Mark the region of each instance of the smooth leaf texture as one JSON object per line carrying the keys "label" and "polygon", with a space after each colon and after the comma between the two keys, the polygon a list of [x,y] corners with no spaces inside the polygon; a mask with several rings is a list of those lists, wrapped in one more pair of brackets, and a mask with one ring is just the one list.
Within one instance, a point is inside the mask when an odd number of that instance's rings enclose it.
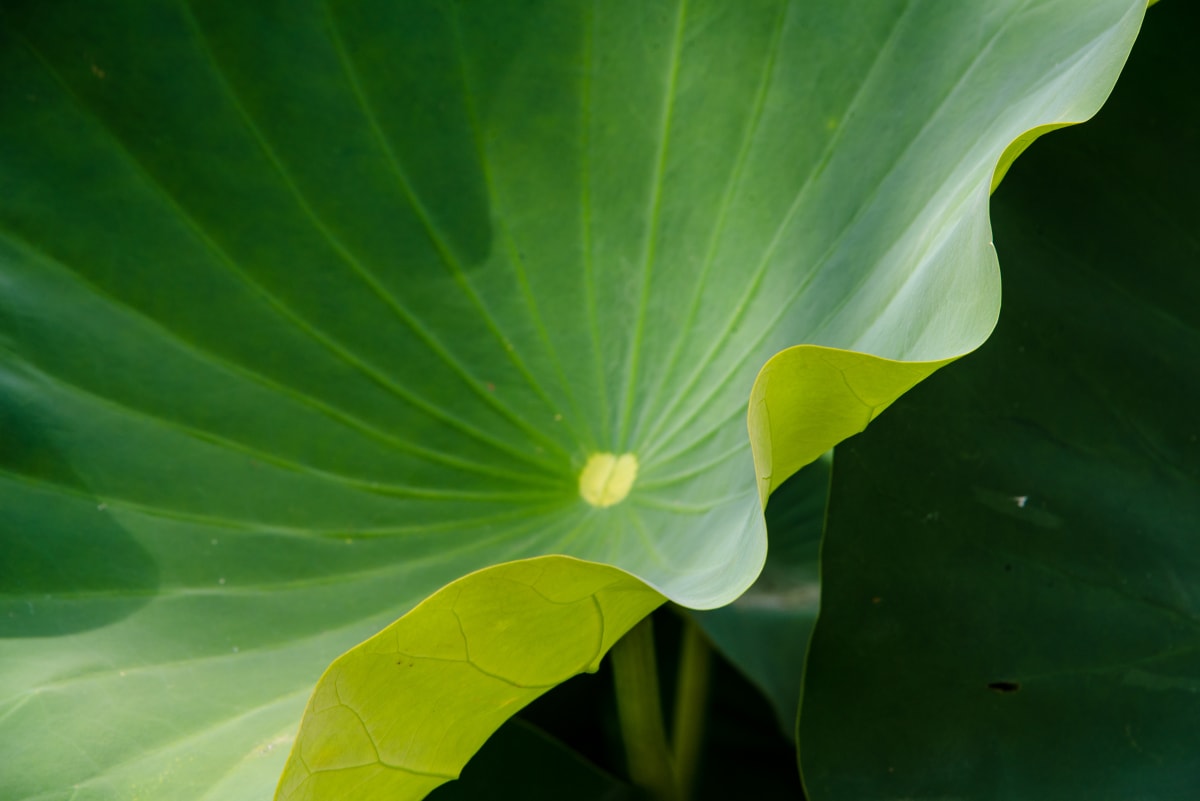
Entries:
{"label": "smooth leaf texture", "polygon": [[[791,472],[866,422],[932,364],[974,348],[989,332],[998,304],[998,275],[988,232],[987,194],[1000,155],[1026,129],[1090,116],[1115,80],[1143,13],[1135,0],[1018,0],[970,4],[890,0],[862,8],[814,2],[610,2],[164,2],[108,0],[61,9],[9,0],[0,19],[0,311],[4,537],[19,557],[4,564],[0,708],[4,798],[263,798],[319,668],[453,579],[506,560],[558,553],[616,566],[676,601],[699,608],[724,605],[750,585],[764,560],[763,498]],[[601,509],[579,497],[579,472],[601,453],[638,459],[629,497]],[[771,355],[796,342],[867,351],[862,357],[809,348],[783,352],[754,387],[751,455],[743,416],[755,376]]]}
{"label": "smooth leaf texture", "polygon": [[977,353],[915,389],[864,435],[839,447],[822,564],[822,611],[811,647],[800,719],[799,751],[806,788],[815,801],[918,798],[1183,801],[1200,787],[1196,721],[1200,714],[1200,434],[1195,410],[1200,394],[1200,275],[1196,270],[1200,120],[1192,92],[1200,77],[1191,35],[1200,21],[1195,5],[1166,2],[1155,8],[1112,99],[1095,122],[1042,142],[1018,164],[994,200],[993,213],[1006,267],[1005,309],[994,337]]}

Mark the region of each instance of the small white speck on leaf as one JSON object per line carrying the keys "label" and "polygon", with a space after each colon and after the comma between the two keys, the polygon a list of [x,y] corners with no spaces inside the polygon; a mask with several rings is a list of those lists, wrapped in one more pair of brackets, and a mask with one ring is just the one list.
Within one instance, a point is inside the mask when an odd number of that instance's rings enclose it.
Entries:
{"label": "small white speck on leaf", "polygon": [[1012,499],[1018,508],[1025,508],[1029,498],[1029,496],[1023,495],[1018,496],[1013,496]]}

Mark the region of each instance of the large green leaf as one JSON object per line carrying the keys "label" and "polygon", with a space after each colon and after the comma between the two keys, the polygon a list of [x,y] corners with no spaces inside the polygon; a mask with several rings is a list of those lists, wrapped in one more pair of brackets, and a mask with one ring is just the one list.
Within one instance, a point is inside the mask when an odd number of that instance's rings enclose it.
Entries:
{"label": "large green leaf", "polygon": [[[10,0],[0,7],[0,318],[5,536],[2,633],[12,639],[0,655],[1,793],[7,798],[262,798],[320,667],[453,579],[506,560],[556,553],[616,566],[680,603],[706,608],[729,602],[754,580],[764,557],[761,501],[794,470],[864,424],[909,385],[985,338],[998,308],[998,278],[988,233],[987,192],[1008,145],[1030,128],[1089,117],[1109,90],[1141,19],[1137,0],[1016,0],[971,4],[890,0],[862,8],[814,2],[560,2],[99,2],[62,7]],[[603,454],[634,454],[638,468],[629,497],[608,496]],[[874,357],[806,347],[777,355],[753,388],[750,450],[743,416],[755,376],[770,356],[797,342],[867,351]]]}
{"label": "large green leaf", "polygon": [[1165,3],[1155,8],[1113,99],[1095,122],[1042,143],[1018,165],[993,203],[998,241],[1006,266],[1005,309],[995,335],[979,352],[916,389],[864,435],[839,447],[822,566],[822,611],[810,652],[798,734],[805,785],[815,801],[909,798],[1178,800],[1194,798],[1200,783],[1196,721],[1200,715],[1200,434],[1195,410],[1200,393],[1200,274],[1196,272],[1200,121],[1193,90],[1200,78],[1192,37],[1200,18],[1194,4]]}

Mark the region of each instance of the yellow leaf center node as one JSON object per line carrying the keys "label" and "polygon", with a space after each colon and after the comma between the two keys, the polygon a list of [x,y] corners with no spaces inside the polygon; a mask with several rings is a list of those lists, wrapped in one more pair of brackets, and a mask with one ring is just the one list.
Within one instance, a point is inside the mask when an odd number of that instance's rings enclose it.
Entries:
{"label": "yellow leaf center node", "polygon": [[590,504],[597,507],[608,507],[620,502],[627,497],[637,476],[638,464],[636,457],[631,453],[626,453],[619,456],[611,453],[594,453],[589,458],[580,474],[579,483],[580,496]]}

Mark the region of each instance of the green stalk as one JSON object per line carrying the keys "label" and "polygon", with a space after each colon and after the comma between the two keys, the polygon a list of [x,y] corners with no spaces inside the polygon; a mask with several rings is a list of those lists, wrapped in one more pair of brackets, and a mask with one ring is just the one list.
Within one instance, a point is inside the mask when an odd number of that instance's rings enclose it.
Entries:
{"label": "green stalk", "polygon": [[674,746],[674,763],[679,784],[680,798],[686,800],[692,798],[705,722],[711,661],[711,647],[702,630],[686,612],[683,616],[684,626],[675,702],[672,735]]}
{"label": "green stalk", "polygon": [[654,801],[682,801],[675,770],[663,723],[655,653],[652,620],[648,616],[615,644],[611,652],[619,720],[631,779],[635,784],[649,792]]}

